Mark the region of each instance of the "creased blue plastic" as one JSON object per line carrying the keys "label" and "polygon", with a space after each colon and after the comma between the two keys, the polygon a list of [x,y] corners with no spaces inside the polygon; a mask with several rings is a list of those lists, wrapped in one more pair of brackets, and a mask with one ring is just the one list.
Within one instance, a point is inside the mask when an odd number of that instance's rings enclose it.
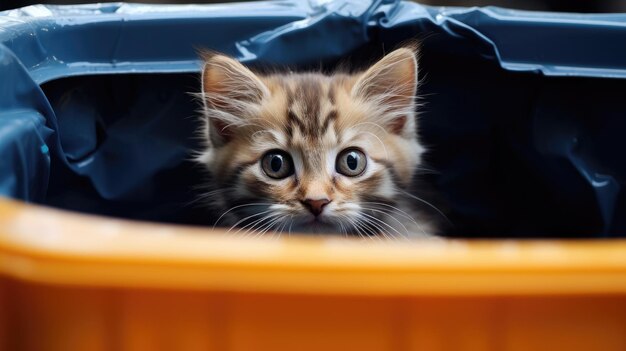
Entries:
{"label": "creased blue plastic", "polygon": [[50,164],[49,147],[47,143],[53,130],[46,125],[46,116],[52,113],[40,88],[30,77],[28,73],[13,54],[0,44],[0,111],[0,194],[28,201],[44,201],[47,188]]}
{"label": "creased blue plastic", "polygon": [[420,67],[422,73],[420,125],[423,140],[431,150],[426,160],[438,173],[425,176],[445,197],[457,236],[626,236],[626,156],[626,103],[626,14],[585,15],[516,11],[497,8],[441,8],[400,1],[322,0],[305,2],[296,0],[218,5],[147,5],[116,3],[69,6],[32,6],[0,13],[0,194],[70,209],[134,218],[199,224],[211,215],[194,201],[198,193],[191,186],[200,182],[204,175],[189,161],[191,149],[198,148],[196,104],[188,93],[197,90],[198,48],[207,48],[231,54],[254,67],[290,67],[294,69],[330,69],[342,60],[363,66],[404,41],[418,38],[422,43]]}

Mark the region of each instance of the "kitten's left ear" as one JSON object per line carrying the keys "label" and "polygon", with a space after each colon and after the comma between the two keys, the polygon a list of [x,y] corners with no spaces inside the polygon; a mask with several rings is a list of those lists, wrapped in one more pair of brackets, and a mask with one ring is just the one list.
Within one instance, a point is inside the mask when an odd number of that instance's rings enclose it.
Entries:
{"label": "kitten's left ear", "polygon": [[390,53],[375,64],[359,77],[352,90],[353,97],[369,103],[379,109],[380,113],[376,116],[384,120],[375,121],[385,126],[389,132],[409,138],[414,137],[416,132],[414,119],[415,113],[415,97],[417,86],[418,65],[414,48],[400,48]]}
{"label": "kitten's left ear", "polygon": [[208,120],[208,132],[210,140],[213,146],[218,147],[228,143],[234,135],[234,127],[247,124],[246,119],[254,114],[261,103],[270,93],[264,83],[251,71],[235,59],[219,54],[204,53],[205,64],[202,73],[202,96]]}

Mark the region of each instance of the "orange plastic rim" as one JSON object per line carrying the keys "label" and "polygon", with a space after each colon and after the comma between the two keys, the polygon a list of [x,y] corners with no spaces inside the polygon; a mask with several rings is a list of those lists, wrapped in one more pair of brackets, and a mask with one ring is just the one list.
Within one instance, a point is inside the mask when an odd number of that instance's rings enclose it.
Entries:
{"label": "orange plastic rim", "polygon": [[86,286],[141,287],[235,291],[325,294],[388,295],[482,295],[626,294],[626,240],[545,241],[516,241],[508,240],[486,241],[453,240],[427,241],[391,241],[299,236],[254,239],[235,236],[223,230],[137,222],[71,213],[0,198],[0,275],[25,281]]}

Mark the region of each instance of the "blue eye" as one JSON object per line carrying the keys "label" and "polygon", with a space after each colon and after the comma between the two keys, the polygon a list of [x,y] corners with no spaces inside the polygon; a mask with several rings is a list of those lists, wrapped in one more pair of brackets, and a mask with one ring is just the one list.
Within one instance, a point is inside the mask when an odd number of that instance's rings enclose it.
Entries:
{"label": "blue eye", "polygon": [[367,162],[365,154],[361,151],[357,149],[353,148],[343,150],[337,157],[336,162],[336,171],[341,174],[352,177],[358,176],[364,172]]}
{"label": "blue eye", "polygon": [[282,179],[288,177],[294,173],[294,169],[292,160],[289,154],[281,150],[273,150],[266,153],[261,160],[261,164],[262,168],[267,175],[272,178],[277,179]]}

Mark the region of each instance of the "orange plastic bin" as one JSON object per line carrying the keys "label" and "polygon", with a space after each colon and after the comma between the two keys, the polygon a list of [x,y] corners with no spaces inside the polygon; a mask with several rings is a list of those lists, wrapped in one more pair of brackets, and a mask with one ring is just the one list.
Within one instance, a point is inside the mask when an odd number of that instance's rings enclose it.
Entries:
{"label": "orange plastic bin", "polygon": [[3,350],[433,350],[626,350],[626,243],[622,241],[445,241],[434,243],[365,243],[359,240],[294,237],[275,240],[235,238],[201,228],[147,224],[79,215],[4,200],[0,201],[0,327]]}

